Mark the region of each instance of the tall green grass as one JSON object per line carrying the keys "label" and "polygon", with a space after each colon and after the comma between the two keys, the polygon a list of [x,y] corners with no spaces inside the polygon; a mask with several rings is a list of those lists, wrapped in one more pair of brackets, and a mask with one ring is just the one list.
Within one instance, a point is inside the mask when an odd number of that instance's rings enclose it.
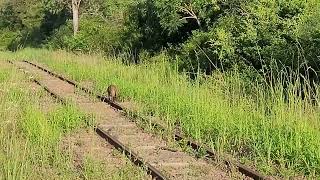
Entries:
{"label": "tall green grass", "polygon": [[59,147],[59,141],[65,132],[85,125],[84,123],[85,115],[80,112],[73,106],[65,106],[55,103],[51,104],[57,107],[47,114],[41,111],[40,103],[45,95],[43,91],[36,93],[27,88],[29,83],[22,73],[17,71],[13,66],[7,66],[5,67],[0,67],[0,85],[1,89],[0,94],[0,159],[0,179],[30,179],[63,178],[74,178],[78,175],[73,172],[72,165],[68,152],[63,153]]}
{"label": "tall green grass", "polygon": [[[104,59],[99,56],[75,55],[61,51],[52,52],[45,50],[26,49],[17,53],[1,53],[0,56],[12,59],[29,59],[45,64],[49,67],[78,81],[89,81],[94,83],[94,90],[101,92],[110,82],[120,87],[120,94],[122,99],[137,102],[144,107],[140,110],[141,114],[148,115],[152,114],[161,118],[170,128],[176,121],[180,122],[183,132],[196,139],[208,145],[220,155],[229,154],[242,161],[259,169],[269,175],[276,175],[284,177],[289,177],[301,175],[306,175],[310,177],[319,176],[320,172],[320,127],[319,123],[320,113],[319,106],[311,104],[311,96],[307,96],[302,100],[300,90],[302,82],[298,79],[292,79],[285,84],[282,79],[275,79],[274,83],[267,86],[259,81],[248,82],[243,80],[242,75],[237,71],[226,73],[216,73],[212,76],[191,81],[186,74],[179,73],[176,66],[168,63],[166,56],[159,56],[154,59],[157,63],[124,66],[119,59]],[[319,95],[316,90],[313,94],[314,101],[319,102]],[[304,88],[305,94],[308,94],[308,88]]]}

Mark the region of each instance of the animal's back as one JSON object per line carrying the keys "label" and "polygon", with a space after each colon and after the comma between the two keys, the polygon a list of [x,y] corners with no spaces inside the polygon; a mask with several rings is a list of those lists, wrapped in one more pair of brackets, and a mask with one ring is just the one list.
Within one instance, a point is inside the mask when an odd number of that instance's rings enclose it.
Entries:
{"label": "animal's back", "polygon": [[110,85],[107,90],[107,92],[109,97],[109,99],[110,97],[113,102],[115,98],[117,98],[118,91],[116,86],[114,85]]}

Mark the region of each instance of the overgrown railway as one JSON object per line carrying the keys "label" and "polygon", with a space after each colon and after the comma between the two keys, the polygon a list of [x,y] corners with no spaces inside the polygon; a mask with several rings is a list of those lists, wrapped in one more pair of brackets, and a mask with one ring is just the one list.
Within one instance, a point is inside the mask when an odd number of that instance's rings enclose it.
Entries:
{"label": "overgrown railway", "polygon": [[[155,179],[231,179],[230,174],[218,168],[206,160],[193,157],[186,153],[181,151],[170,151],[165,141],[148,133],[143,132],[135,123],[130,121],[121,115],[118,111],[129,111],[117,103],[111,102],[102,95],[98,94],[87,88],[81,86],[76,82],[34,63],[27,61],[14,63],[10,62],[18,67],[26,70],[40,79],[32,79],[53,96],[65,104],[69,101],[75,101],[85,112],[95,114],[99,120],[99,125],[95,128],[96,133],[120,151],[125,153],[128,158],[136,165],[145,167],[148,173]],[[176,141],[185,141],[189,147],[196,151],[200,149],[205,149],[206,159],[214,159],[215,155],[213,151],[176,132],[174,135]],[[233,165],[237,170],[249,178],[256,179],[267,179],[263,175],[239,163],[225,159],[224,161],[227,166]],[[90,95],[96,97],[97,101],[92,100],[89,96],[78,95],[75,89],[79,89]],[[165,128],[158,124],[152,122],[152,126],[163,131]],[[115,112],[110,106],[117,110]]]}

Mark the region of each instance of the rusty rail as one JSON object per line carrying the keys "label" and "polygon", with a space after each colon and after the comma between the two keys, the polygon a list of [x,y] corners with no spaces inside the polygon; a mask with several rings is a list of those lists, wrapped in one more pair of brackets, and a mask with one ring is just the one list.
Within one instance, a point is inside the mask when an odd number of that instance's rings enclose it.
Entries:
{"label": "rusty rail", "polygon": [[[119,110],[125,110],[120,105],[116,103],[109,100],[102,95],[100,95],[84,87],[82,87],[76,82],[72,80],[70,80],[63,76],[53,72],[34,63],[25,60],[24,62],[25,62],[37,68],[46,72],[51,75],[60,79],[80,89],[85,92],[95,96],[102,101],[107,103],[111,106]],[[246,176],[252,178],[256,180],[264,180],[269,179],[265,177],[265,176],[258,172],[244,165],[239,163],[232,160],[225,159],[223,160],[226,165],[230,165],[231,164],[237,167],[237,170]],[[209,148],[198,143],[191,139],[187,138],[181,134],[179,133],[175,133],[174,136],[176,141],[179,141],[186,140],[188,146],[195,150],[204,149],[205,149],[207,156],[207,158],[214,159],[216,156],[214,152],[210,149]],[[155,123],[151,123],[152,126],[157,128],[161,130],[165,130],[165,128],[160,125]],[[148,121],[140,117],[138,118],[140,118],[146,121]]]}

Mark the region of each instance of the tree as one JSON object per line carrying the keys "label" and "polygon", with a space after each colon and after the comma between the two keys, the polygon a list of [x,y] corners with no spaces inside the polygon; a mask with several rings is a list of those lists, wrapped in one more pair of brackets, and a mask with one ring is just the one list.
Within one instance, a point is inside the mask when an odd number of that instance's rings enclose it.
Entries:
{"label": "tree", "polygon": [[73,22],[73,26],[74,36],[76,36],[78,32],[79,28],[79,12],[81,1],[82,0],[72,0],[72,6]]}
{"label": "tree", "polygon": [[82,2],[82,0],[67,0],[69,1],[61,0],[44,0],[45,8],[47,10],[54,14],[59,12],[63,9],[69,9],[72,11],[73,25],[74,36],[77,35],[77,34],[79,30],[79,22],[80,6]]}

